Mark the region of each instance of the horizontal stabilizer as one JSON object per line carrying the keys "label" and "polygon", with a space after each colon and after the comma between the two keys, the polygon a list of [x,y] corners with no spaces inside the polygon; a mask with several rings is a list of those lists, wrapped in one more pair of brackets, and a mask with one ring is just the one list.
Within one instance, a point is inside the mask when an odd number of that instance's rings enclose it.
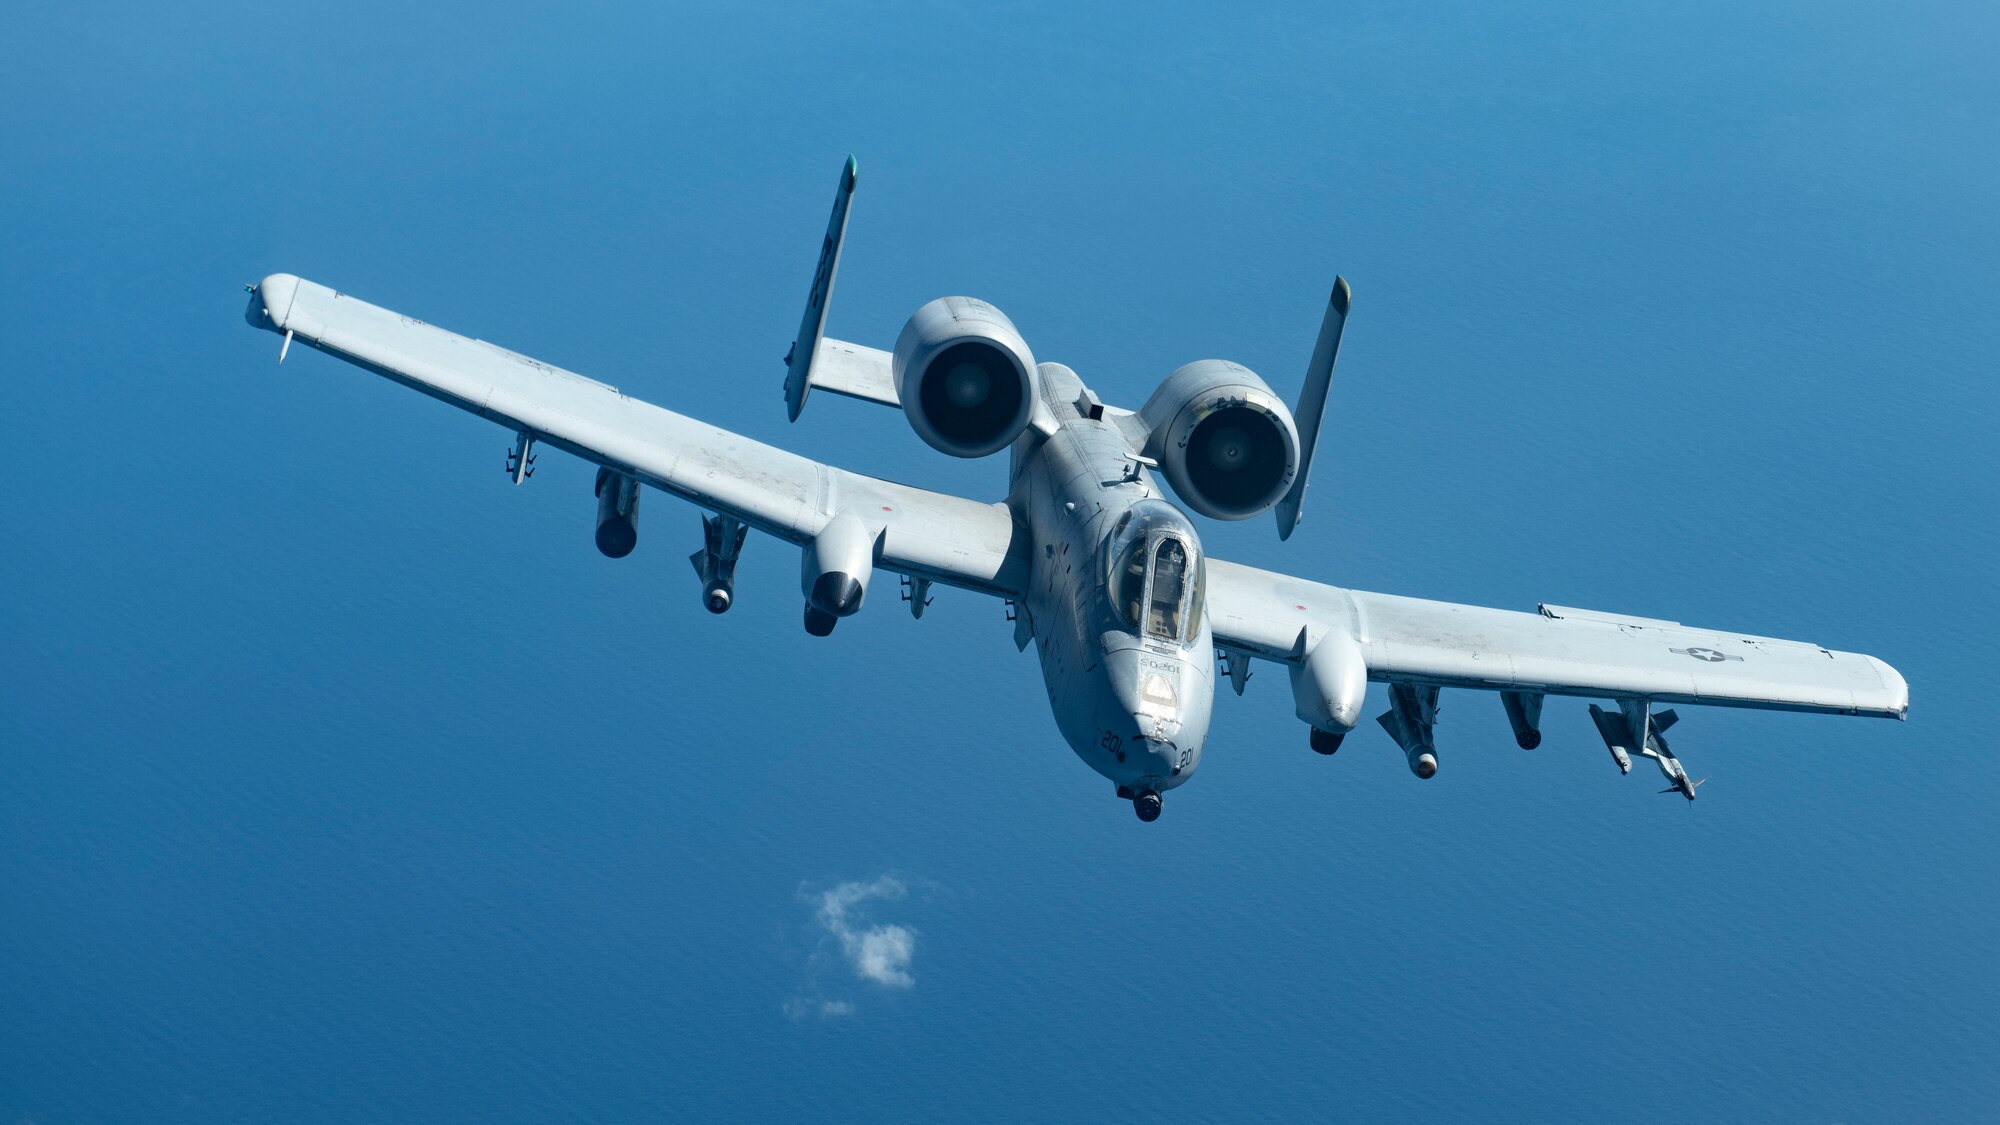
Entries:
{"label": "horizontal stabilizer", "polygon": [[893,381],[891,352],[830,338],[820,340],[816,357],[808,373],[808,385],[841,395],[894,407],[901,405]]}

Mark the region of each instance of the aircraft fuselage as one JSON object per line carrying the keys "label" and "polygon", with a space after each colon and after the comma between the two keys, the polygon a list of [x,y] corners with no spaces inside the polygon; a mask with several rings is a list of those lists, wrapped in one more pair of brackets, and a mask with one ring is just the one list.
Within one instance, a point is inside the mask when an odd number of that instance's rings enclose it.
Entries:
{"label": "aircraft fuselage", "polygon": [[1187,781],[1198,766],[1209,728],[1216,671],[1203,590],[1205,571],[1198,539],[1188,516],[1166,501],[1115,422],[1083,416],[1076,405],[1084,386],[1072,371],[1058,364],[1041,364],[1041,395],[1057,421],[1056,434],[1025,436],[1014,448],[1010,502],[1032,536],[1031,583],[1024,599],[1054,717],[1067,742],[1086,764],[1114,782],[1124,795],[1166,791]]}

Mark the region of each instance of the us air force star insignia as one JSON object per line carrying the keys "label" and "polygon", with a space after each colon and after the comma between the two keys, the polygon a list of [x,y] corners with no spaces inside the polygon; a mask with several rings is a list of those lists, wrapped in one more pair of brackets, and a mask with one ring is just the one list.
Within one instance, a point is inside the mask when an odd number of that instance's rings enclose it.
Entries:
{"label": "us air force star insignia", "polygon": [[1682,654],[1711,663],[1733,660],[1742,661],[1744,657],[1729,655],[1714,649],[1701,647],[1691,647],[1686,649],[1669,649],[1676,654]]}

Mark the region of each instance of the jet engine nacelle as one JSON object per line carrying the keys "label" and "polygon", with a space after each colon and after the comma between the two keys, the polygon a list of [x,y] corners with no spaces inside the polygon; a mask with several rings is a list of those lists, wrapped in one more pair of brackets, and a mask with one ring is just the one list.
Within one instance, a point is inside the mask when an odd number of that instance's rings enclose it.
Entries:
{"label": "jet engine nacelle", "polygon": [[820,636],[830,633],[838,619],[852,615],[861,608],[872,573],[875,550],[875,535],[852,513],[842,513],[834,517],[804,548],[802,567],[802,588],[806,598],[806,624],[808,631]]}
{"label": "jet engine nacelle", "polygon": [[923,304],[904,326],[893,351],[892,372],[900,403],[913,429],[934,449],[968,459],[988,455],[1009,446],[1028,426],[1036,396],[1037,367],[1028,346],[1006,315],[986,302],[970,297],[944,297]]}
{"label": "jet engine nacelle", "polygon": [[1150,433],[1146,452],[1156,460],[1179,497],[1191,508],[1214,519],[1242,520],[1264,512],[1286,495],[1298,471],[1301,445],[1291,413],[1254,372],[1227,360],[1202,360],[1180,367],[1170,374],[1139,412]]}

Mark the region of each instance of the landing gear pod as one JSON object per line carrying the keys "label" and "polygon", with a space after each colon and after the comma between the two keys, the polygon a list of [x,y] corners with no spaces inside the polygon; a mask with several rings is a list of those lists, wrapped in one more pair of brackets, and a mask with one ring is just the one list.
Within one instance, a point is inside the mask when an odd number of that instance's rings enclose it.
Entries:
{"label": "landing gear pod", "polygon": [[839,619],[853,614],[861,608],[872,572],[876,538],[858,518],[848,512],[835,516],[805,548],[802,569],[802,588],[806,598],[805,628],[813,636],[827,636]]}
{"label": "landing gear pod", "polygon": [[635,479],[602,467],[595,478],[598,509],[595,542],[601,553],[610,558],[621,558],[630,554],[636,545],[640,487]]}
{"label": "landing gear pod", "polygon": [[1290,665],[1289,672],[1297,717],[1313,728],[1312,748],[1323,754],[1332,754],[1339,746],[1338,738],[1353,730],[1360,719],[1367,686],[1367,669],[1359,645],[1346,633],[1330,632],[1321,637],[1304,660]]}

